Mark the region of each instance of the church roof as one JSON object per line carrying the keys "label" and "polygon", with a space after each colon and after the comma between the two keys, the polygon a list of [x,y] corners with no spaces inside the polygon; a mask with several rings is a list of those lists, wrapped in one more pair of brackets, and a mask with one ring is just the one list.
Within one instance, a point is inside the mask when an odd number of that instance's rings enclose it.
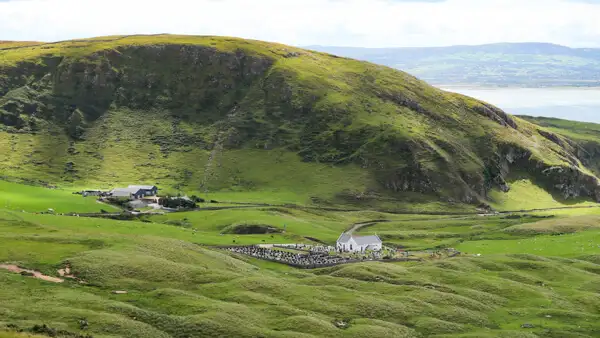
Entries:
{"label": "church roof", "polygon": [[342,233],[339,238],[338,237],[337,243],[348,243],[352,238],[356,244],[361,246],[368,245],[374,245],[381,244],[382,242],[380,238],[376,235],[364,236],[358,236],[346,233]]}

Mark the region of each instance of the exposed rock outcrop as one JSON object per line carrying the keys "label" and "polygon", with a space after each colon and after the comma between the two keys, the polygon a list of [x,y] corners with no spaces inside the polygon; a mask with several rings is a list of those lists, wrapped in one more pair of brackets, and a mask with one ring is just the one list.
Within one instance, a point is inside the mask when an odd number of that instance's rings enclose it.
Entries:
{"label": "exposed rock outcrop", "polygon": [[480,105],[476,105],[473,109],[480,114],[498,123],[503,126],[508,126],[516,130],[518,127],[514,119],[507,114],[503,111],[495,107],[485,103],[481,103]]}

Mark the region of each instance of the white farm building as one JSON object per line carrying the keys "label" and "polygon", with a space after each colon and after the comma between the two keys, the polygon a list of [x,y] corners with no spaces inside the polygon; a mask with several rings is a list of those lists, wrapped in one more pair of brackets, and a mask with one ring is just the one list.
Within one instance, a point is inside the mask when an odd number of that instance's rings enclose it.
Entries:
{"label": "white farm building", "polygon": [[377,251],[382,250],[382,242],[380,238],[376,235],[368,236],[358,236],[346,233],[342,233],[337,240],[336,244],[336,248],[338,251],[349,252],[364,252],[368,250]]}

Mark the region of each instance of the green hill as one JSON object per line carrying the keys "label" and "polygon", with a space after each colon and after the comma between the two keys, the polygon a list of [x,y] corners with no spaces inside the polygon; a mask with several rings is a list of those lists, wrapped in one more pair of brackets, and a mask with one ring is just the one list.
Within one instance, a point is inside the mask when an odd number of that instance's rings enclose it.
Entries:
{"label": "green hill", "polygon": [[507,114],[488,104],[460,95],[441,91],[405,73],[382,66],[276,44],[231,38],[158,35],[154,36],[120,36],[42,44],[0,46],[0,149],[0,173],[5,177],[33,182],[47,182],[73,188],[152,182],[169,191],[210,192],[219,197],[234,199],[328,205],[357,205],[384,208],[400,208],[434,202],[446,204],[448,209],[494,202],[494,192],[509,190],[507,182],[514,173],[542,188],[555,200],[600,199],[596,166],[586,167],[576,142],[564,135]]}

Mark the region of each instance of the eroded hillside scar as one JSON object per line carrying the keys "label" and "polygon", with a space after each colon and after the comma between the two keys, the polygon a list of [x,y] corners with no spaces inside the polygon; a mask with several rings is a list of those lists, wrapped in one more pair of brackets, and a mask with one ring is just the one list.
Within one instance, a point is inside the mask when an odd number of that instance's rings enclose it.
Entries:
{"label": "eroded hillside scar", "polygon": [[63,279],[55,277],[45,275],[38,271],[21,268],[15,265],[0,264],[0,269],[6,270],[15,273],[20,274],[23,276],[30,277],[50,282],[55,283],[63,283],[64,281]]}

